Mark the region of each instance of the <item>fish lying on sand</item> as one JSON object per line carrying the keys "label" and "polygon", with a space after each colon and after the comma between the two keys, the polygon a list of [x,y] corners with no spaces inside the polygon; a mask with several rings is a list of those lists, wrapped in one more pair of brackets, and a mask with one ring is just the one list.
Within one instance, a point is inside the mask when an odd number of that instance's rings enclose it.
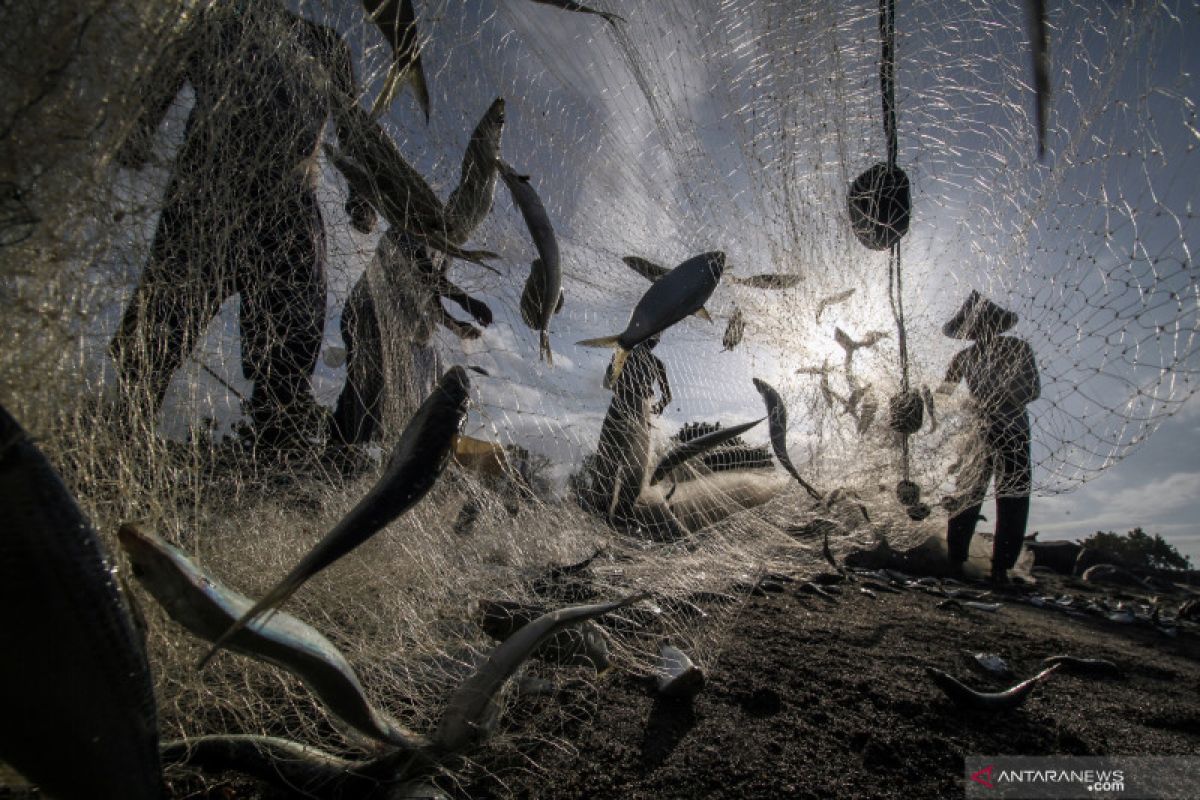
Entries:
{"label": "fish lying on sand", "polygon": [[1056,665],[1048,668],[1034,676],[1004,691],[992,693],[979,692],[968,687],[945,672],[929,666],[925,668],[926,673],[949,698],[959,705],[983,711],[995,712],[1011,710],[1020,706],[1027,698],[1035,686],[1049,677],[1060,668]]}
{"label": "fish lying on sand", "polygon": [[660,658],[656,683],[657,692],[665,697],[676,698],[687,698],[697,695],[705,686],[705,675],[684,652],[669,644],[663,644],[660,648]]}
{"label": "fish lying on sand", "polygon": [[461,167],[459,184],[451,193],[445,205],[445,218],[447,222],[446,238],[453,244],[462,245],[485,219],[492,209],[498,177],[498,162],[505,119],[505,100],[496,97],[477,125],[467,145]]}
{"label": "fish lying on sand", "polygon": [[[249,624],[228,640],[228,649],[271,663],[298,677],[334,715],[364,735],[411,751],[428,746],[428,741],[404,728],[370,704],[356,673],[340,651],[312,626],[285,612],[274,613],[268,619]],[[135,577],[175,621],[203,640],[214,641],[254,604],[250,599],[226,586],[191,561],[185,553],[153,533],[130,523],[121,526],[117,537],[131,561]]]}
{"label": "fish lying on sand", "polygon": [[562,277],[559,248],[549,216],[540,198],[529,182],[528,176],[519,175],[511,166],[499,160],[500,174],[522,214],[540,257],[534,261],[522,295],[520,306],[523,321],[531,328],[540,332],[540,357],[553,365],[548,332],[549,324],[553,316],[561,310],[563,304]]}
{"label": "fish lying on sand", "polygon": [[446,372],[410,420],[395,447],[380,479],[343,519],[305,555],[297,566],[220,637],[199,663],[200,668],[228,641],[247,624],[283,603],[310,578],[361,544],[416,504],[433,486],[449,461],[455,441],[466,419],[470,382],[465,368],[456,365]]}
{"label": "fish lying on sand", "polygon": [[[625,256],[621,260],[636,273],[653,283],[657,281],[671,271],[667,268],[643,258],[635,256]],[[707,309],[703,307],[694,312],[695,316],[711,323],[712,319]]]}
{"label": "fish lying on sand", "polygon": [[56,471],[12,416],[0,406],[0,496],[3,500],[3,533],[0,537],[0,628],[3,632],[3,655],[0,659],[0,757],[50,797],[71,800],[107,797],[139,800],[164,797],[159,758],[157,715],[150,670],[142,642],[117,587],[110,564],[94,530]]}
{"label": "fish lying on sand", "polygon": [[1057,655],[1046,658],[1042,663],[1048,667],[1059,666],[1064,673],[1078,675],[1108,677],[1122,677],[1122,673],[1119,667],[1113,662],[1105,659],[1091,658],[1084,658],[1067,655]]}
{"label": "fish lying on sand", "polygon": [[718,429],[680,444],[662,458],[654,470],[649,481],[649,485],[655,485],[673,470],[687,461],[713,449],[739,436],[762,422],[764,418],[723,429]]}
{"label": "fish lying on sand", "polygon": [[614,13],[597,10],[591,8],[581,3],[575,2],[572,0],[532,0],[534,2],[570,11],[592,14],[602,17],[611,24],[615,26],[619,22],[624,22],[624,19]]}
{"label": "fish lying on sand", "polygon": [[522,627],[493,650],[487,662],[457,688],[447,705],[433,738],[436,744],[448,752],[460,752],[489,735],[497,723],[498,711],[495,702],[496,695],[511,676],[545,640],[567,627],[598,617],[647,598],[648,594],[640,593],[616,602],[565,608],[550,612]]}
{"label": "fish lying on sand", "polygon": [[421,61],[421,44],[416,23],[416,15],[412,0],[361,0],[368,16],[386,38],[392,50],[392,61],[383,87],[371,110],[371,117],[378,118],[387,109],[404,83],[411,85],[428,123],[430,116],[430,96]]}
{"label": "fish lying on sand", "polygon": [[821,494],[802,478],[791,462],[787,452],[786,438],[787,422],[787,411],[782,399],[774,388],[761,379],[753,378],[753,384],[762,396],[767,410],[771,443],[776,458],[789,474],[816,500],[822,500]]}
{"label": "fish lying on sand", "polygon": [[745,322],[740,308],[735,308],[734,314],[730,318],[723,336],[722,342],[724,351],[732,351],[741,341],[743,337],[745,329]]}
{"label": "fish lying on sand", "polygon": [[630,350],[703,307],[721,279],[725,266],[724,252],[715,251],[702,254],[686,260],[653,284],[644,294],[631,313],[626,329],[621,334],[579,341],[578,345],[590,347],[618,347],[613,363],[611,379],[613,385],[619,377]]}

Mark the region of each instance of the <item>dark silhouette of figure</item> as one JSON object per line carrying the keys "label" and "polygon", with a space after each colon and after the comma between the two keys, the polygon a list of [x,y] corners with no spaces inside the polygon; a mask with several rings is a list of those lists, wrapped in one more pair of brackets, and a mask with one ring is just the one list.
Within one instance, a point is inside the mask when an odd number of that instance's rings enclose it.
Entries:
{"label": "dark silhouette of figure", "polygon": [[950,565],[960,571],[969,554],[969,548],[990,480],[995,477],[996,513],[991,579],[1002,584],[1019,557],[1029,512],[1031,487],[1030,421],[1026,406],[1040,396],[1040,381],[1032,347],[1022,339],[1000,335],[1017,324],[1017,315],[972,292],[956,315],[942,329],[951,338],[972,339],[975,343],[953,356],[939,392],[948,395],[960,381],[965,380],[974,406],[976,431],[972,451],[960,473],[957,493],[943,501],[950,514],[947,535]]}
{"label": "dark silhouette of figure", "polygon": [[[145,163],[158,125],[186,80],[196,94],[147,263],[110,346],[128,400],[146,412],[157,413],[175,371],[194,348],[224,299],[239,293],[242,371],[254,383],[247,408],[258,442],[269,447],[297,443],[318,410],[309,385],[322,339],[326,298],[324,229],[315,193],[317,149],[326,120],[332,115],[343,140],[356,93],[350,51],[333,30],[295,16],[274,1],[231,0],[205,7],[170,46],[151,76],[143,115],[117,158],[126,167],[139,168]],[[346,207],[354,227],[366,233],[374,226],[374,210],[352,191]]]}

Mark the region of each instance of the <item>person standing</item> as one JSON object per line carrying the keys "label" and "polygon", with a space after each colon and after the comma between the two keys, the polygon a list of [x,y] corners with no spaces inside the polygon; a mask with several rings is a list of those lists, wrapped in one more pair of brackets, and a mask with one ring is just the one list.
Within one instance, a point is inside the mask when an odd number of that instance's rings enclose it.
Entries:
{"label": "person standing", "polygon": [[996,514],[991,576],[994,583],[1007,583],[1007,574],[1019,557],[1029,512],[1032,481],[1030,421],[1026,406],[1040,396],[1040,380],[1032,347],[1021,338],[1001,335],[1017,324],[1018,316],[972,291],[958,312],[943,326],[943,333],[950,338],[973,340],[973,344],[953,356],[938,392],[949,396],[960,382],[966,381],[973,407],[974,442],[969,459],[960,473],[956,493],[942,501],[950,514],[947,532],[948,556],[952,569],[960,573],[967,556],[990,480],[995,477]]}

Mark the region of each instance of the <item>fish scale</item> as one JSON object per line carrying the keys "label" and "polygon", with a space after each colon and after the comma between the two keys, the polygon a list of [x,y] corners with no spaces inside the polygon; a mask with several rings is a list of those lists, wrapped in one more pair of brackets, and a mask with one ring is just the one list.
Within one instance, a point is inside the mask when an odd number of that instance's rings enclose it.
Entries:
{"label": "fish scale", "polygon": [[155,699],[146,654],[118,590],[99,538],[57,473],[8,412],[0,407],[0,440],[9,443],[0,456],[0,497],[4,498],[3,541],[0,549],[0,628],[4,631],[5,657],[0,660],[0,707],[4,708],[5,724],[0,727],[0,756],[51,796],[59,799],[114,797],[131,799],[162,798]]}

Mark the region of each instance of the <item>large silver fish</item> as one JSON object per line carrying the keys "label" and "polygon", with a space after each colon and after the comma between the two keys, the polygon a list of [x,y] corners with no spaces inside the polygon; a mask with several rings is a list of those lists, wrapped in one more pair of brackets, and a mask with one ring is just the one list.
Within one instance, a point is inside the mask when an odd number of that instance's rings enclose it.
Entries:
{"label": "large silver fish", "polygon": [[786,438],[787,422],[787,414],[786,407],[777,391],[763,380],[754,378],[752,382],[763,398],[767,411],[770,437],[773,450],[776,458],[790,475],[816,500],[822,500],[820,493],[802,478],[791,462],[787,452]]}
{"label": "large silver fish", "polygon": [[433,737],[436,744],[449,752],[459,752],[489,735],[497,720],[496,695],[511,676],[532,654],[542,642],[565,628],[603,615],[647,598],[647,592],[614,602],[565,608],[550,612],[523,626],[493,650],[487,662],[457,688],[450,700]]}
{"label": "large silver fish", "polygon": [[631,313],[626,329],[621,334],[579,341],[578,345],[590,347],[617,347],[610,381],[615,385],[631,349],[703,307],[721,279],[725,266],[725,254],[718,250],[689,258],[653,284],[644,294]]}
{"label": "large silver fish", "polygon": [[[299,678],[334,715],[364,735],[411,751],[429,745],[427,740],[409,731],[371,705],[356,674],[341,652],[316,629],[286,612],[280,612],[248,625],[227,641],[230,650],[277,665]],[[200,638],[213,642],[254,604],[250,599],[226,586],[191,561],[185,553],[153,533],[130,523],[122,526],[117,537],[131,561],[135,577],[175,621]]]}
{"label": "large silver fish", "polygon": [[624,22],[623,18],[614,13],[596,10],[573,0],[533,0],[533,2],[551,6],[570,11],[593,14],[601,17],[615,26],[617,22]]}
{"label": "large silver fish", "polygon": [[430,116],[430,96],[421,61],[421,45],[416,24],[416,15],[412,0],[362,0],[363,6],[372,22],[376,25],[387,40],[392,50],[393,57],[384,86],[373,106],[371,116],[377,119],[384,112],[404,84],[411,85],[428,123]]}
{"label": "large silver fish", "polygon": [[163,797],[158,745],[157,717],[151,677],[143,645],[118,590],[111,567],[94,530],[56,471],[7,411],[0,406],[0,506],[3,510],[0,539],[0,633],[3,643],[0,670],[0,757],[49,796],[63,800],[122,798],[137,800]]}
{"label": "large silver fish", "polygon": [[[667,268],[646,259],[635,256],[625,256],[621,260],[635,272],[652,283],[663,277],[671,271]],[[712,322],[712,318],[706,308],[702,307],[693,314],[706,321]]]}
{"label": "large silver fish", "polygon": [[724,429],[719,429],[692,439],[679,445],[662,458],[652,473],[649,484],[655,485],[678,466],[735,438],[763,421],[766,417]]}
{"label": "large silver fish", "polygon": [[547,212],[537,193],[530,184],[528,176],[519,175],[513,168],[502,161],[497,161],[500,174],[525,221],[539,255],[538,259],[534,261],[522,295],[521,308],[523,321],[530,327],[540,332],[540,357],[553,365],[548,330],[551,319],[561,308],[563,299],[560,255],[556,237]]}
{"label": "large silver fish", "polygon": [[446,372],[409,422],[396,445],[380,479],[344,518],[315,545],[285,577],[222,635],[199,663],[200,667],[246,625],[287,600],[307,580],[361,544],[416,504],[433,486],[449,461],[455,441],[466,419],[470,382],[465,368],[456,365]]}
{"label": "large silver fish", "polygon": [[452,243],[463,245],[492,209],[497,181],[502,132],[505,120],[505,101],[498,97],[489,107],[476,127],[466,148],[460,172],[460,183],[451,193],[446,203],[447,237]]}

